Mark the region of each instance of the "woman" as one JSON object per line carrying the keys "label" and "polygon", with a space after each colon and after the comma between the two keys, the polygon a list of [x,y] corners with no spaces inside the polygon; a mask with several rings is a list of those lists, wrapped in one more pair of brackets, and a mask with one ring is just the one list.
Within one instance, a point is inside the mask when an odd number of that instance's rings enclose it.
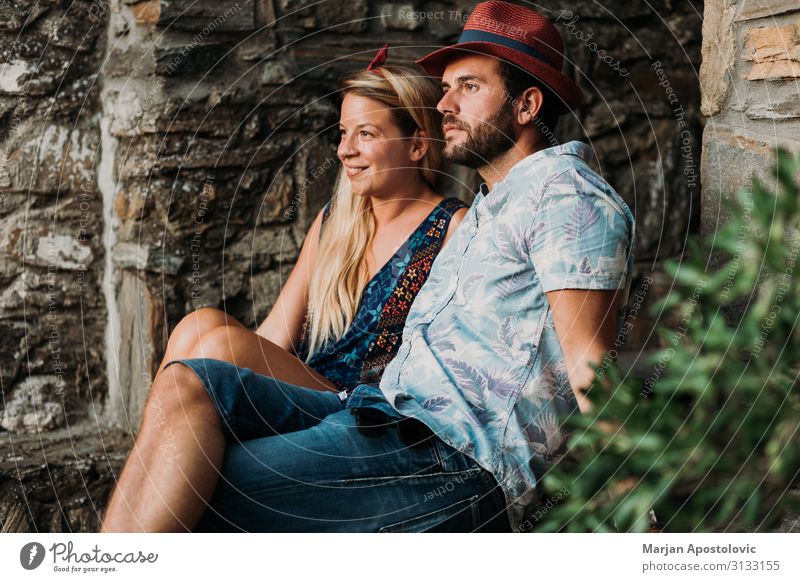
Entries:
{"label": "woman", "polygon": [[[254,334],[225,312],[211,308],[200,309],[181,320],[171,335],[159,373],[170,360],[190,358],[212,358],[230,362],[293,384],[321,390],[349,388],[359,383],[379,380],[382,370],[396,353],[405,317],[390,316],[387,305],[399,283],[406,290],[399,308],[405,312],[427,276],[428,264],[452,234],[467,210],[457,198],[446,199],[435,192],[442,163],[440,114],[434,109],[441,93],[433,83],[405,67],[385,66],[354,74],[342,83],[341,138],[337,153],[342,164],[335,197],[315,218],[294,268],[268,317]],[[426,265],[418,265],[422,256]]]}
{"label": "woman", "polygon": [[[193,527],[200,517],[216,485],[227,442],[275,434],[256,410],[246,421],[237,400],[234,413],[225,408],[226,401],[242,397],[237,391],[243,374],[253,372],[279,380],[282,393],[255,396],[292,399],[296,390],[345,391],[363,382],[376,382],[399,346],[404,318],[434,259],[467,211],[462,202],[439,195],[435,189],[442,161],[440,117],[435,107],[441,95],[435,84],[408,68],[382,65],[385,49],[368,68],[343,82],[338,156],[342,163],[336,194],[311,225],[296,265],[269,316],[254,334],[224,312],[203,308],[181,321],[170,337],[167,352],[152,387],[137,442],[112,497],[102,530],[174,531]],[[338,406],[339,396],[331,393],[325,405]],[[208,378],[231,378],[228,384]],[[168,366],[178,359],[186,366]],[[196,377],[206,379],[199,390]],[[189,367],[196,376],[186,376]],[[245,398],[252,405],[252,393]]]}

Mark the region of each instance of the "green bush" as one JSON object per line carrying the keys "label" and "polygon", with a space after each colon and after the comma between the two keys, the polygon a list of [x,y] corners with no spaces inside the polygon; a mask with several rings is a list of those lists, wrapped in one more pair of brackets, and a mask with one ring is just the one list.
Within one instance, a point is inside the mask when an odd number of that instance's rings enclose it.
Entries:
{"label": "green bush", "polygon": [[688,259],[667,263],[667,271],[674,279],[674,288],[654,309],[654,314],[670,311],[680,322],[675,329],[659,329],[665,348],[654,356],[652,376],[646,380],[620,377],[609,359],[599,367],[589,395],[594,411],[566,419],[571,434],[567,456],[544,477],[543,486],[551,495],[558,491],[560,501],[545,510],[535,528],[539,531],[603,531],[642,532],[651,529],[652,509],[660,530],[677,531],[770,530],[790,507],[796,511],[797,499],[786,493],[798,484],[800,466],[800,395],[797,384],[800,371],[800,278],[796,274],[800,236],[799,193],[800,160],[780,150],[775,169],[777,192],[771,192],[755,179],[750,189],[742,189],[728,207],[730,218],[704,247],[690,240]]}

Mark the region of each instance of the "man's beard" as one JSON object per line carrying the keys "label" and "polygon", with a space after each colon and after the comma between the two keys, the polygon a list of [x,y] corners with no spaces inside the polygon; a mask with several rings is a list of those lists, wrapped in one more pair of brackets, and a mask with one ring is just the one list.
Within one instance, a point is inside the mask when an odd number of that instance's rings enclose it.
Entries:
{"label": "man's beard", "polygon": [[461,144],[445,145],[444,156],[450,162],[475,169],[488,165],[499,156],[511,149],[515,142],[514,127],[512,118],[513,112],[513,106],[506,101],[492,117],[480,123],[476,128],[472,128],[448,115],[444,117],[443,123],[453,125],[467,133],[467,140]]}

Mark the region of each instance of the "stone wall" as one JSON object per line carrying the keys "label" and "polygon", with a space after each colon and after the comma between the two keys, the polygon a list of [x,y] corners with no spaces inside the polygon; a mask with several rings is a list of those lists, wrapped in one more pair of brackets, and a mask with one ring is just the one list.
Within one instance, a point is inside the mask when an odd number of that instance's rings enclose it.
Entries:
{"label": "stone wall", "polygon": [[[27,0],[0,7],[0,155],[0,243],[0,342],[0,378],[2,385],[0,448],[0,529],[22,531],[37,529],[92,530],[139,422],[142,406],[171,328],[189,311],[204,306],[222,307],[251,327],[266,315],[297,256],[307,225],[330,194],[336,171],[336,81],[343,72],[365,67],[381,44],[389,42],[391,62],[406,62],[455,40],[474,2],[346,2],[299,0],[104,0],[42,4]],[[637,214],[637,283],[649,303],[663,284],[658,275],[661,260],[680,254],[687,234],[699,226],[699,145],[703,127],[697,71],[700,62],[702,2],[574,1],[568,6],[549,0],[537,4],[562,30],[568,46],[569,72],[591,96],[587,104],[558,128],[558,139],[588,139],[597,154],[599,168]],[[642,314],[627,340],[633,358],[653,341],[653,322]],[[470,200],[478,178],[470,171],[453,167],[448,191]],[[44,463],[53,463],[53,474],[82,476],[44,485],[35,443],[44,443]]]}
{"label": "stone wall", "polygon": [[[796,154],[800,151],[800,6],[796,0],[708,0],[705,5],[700,83],[702,95],[702,114],[708,118],[703,135],[701,174],[703,185],[701,227],[704,238],[712,238],[728,215],[725,202],[733,199],[738,189],[748,186],[754,174],[770,187],[776,183],[772,170],[777,148],[782,147]],[[779,531],[797,532],[800,527],[800,515],[796,513],[785,516]],[[787,495],[796,499],[800,497],[796,482]],[[719,258],[711,256],[711,268]]]}
{"label": "stone wall", "polygon": [[[111,410],[113,417],[135,429],[150,376],[158,364],[168,331],[185,313],[204,305],[223,307],[250,326],[265,316],[298,252],[308,222],[328,196],[337,170],[334,156],[336,105],[331,94],[341,73],[366,65],[382,42],[390,42],[392,61],[407,62],[456,38],[469,11],[469,2],[413,4],[352,2],[315,4],[293,0],[233,4],[193,3],[195,13],[175,18],[181,4],[150,1],[120,7],[111,17],[111,42],[102,96],[116,150],[115,221],[113,250],[116,290],[114,312],[138,314],[115,325],[121,339],[117,350],[120,369],[112,375]],[[590,101],[559,130],[561,139],[588,138],[597,152],[599,167],[636,211],[639,227],[636,254],[646,272],[664,258],[680,254],[686,234],[696,226],[699,209],[698,153],[702,126],[696,68],[699,63],[699,7],[677,10],[664,3],[652,9],[618,1],[599,11],[592,2],[576,3],[567,13],[551,1],[550,15],[564,30],[573,75],[591,96]],[[470,171],[453,169],[462,196],[469,200],[476,180]],[[635,334],[630,346],[642,347],[652,327]]]}
{"label": "stone wall", "polygon": [[724,198],[734,195],[737,188],[748,183],[753,172],[769,183],[774,183],[769,174],[777,147],[784,147],[793,152],[800,151],[800,24],[800,5],[794,0],[714,0],[706,3],[706,17],[703,28],[703,65],[701,69],[702,111],[708,121],[703,137],[703,154],[702,175],[704,187],[702,226],[704,234],[712,236],[725,216]]}
{"label": "stone wall", "polygon": [[46,431],[61,428],[94,412],[106,396],[104,339],[107,315],[101,282],[106,251],[103,239],[103,204],[97,178],[100,144],[99,71],[106,45],[106,21],[102,13],[88,19],[89,1],[43,3],[27,1],[2,4],[0,19],[0,378],[3,392],[0,426],[11,431]]}

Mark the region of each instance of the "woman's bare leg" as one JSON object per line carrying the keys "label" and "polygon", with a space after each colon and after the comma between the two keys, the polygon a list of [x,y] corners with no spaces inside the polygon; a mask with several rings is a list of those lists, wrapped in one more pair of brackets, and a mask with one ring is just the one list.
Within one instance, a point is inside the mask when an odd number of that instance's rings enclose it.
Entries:
{"label": "woman's bare leg", "polygon": [[184,318],[170,336],[165,357],[158,371],[145,406],[141,428],[111,499],[103,522],[102,531],[184,531],[193,528],[206,508],[217,482],[225,448],[225,440],[218,414],[198,377],[186,366],[174,365],[164,369],[165,364],[173,359],[208,358],[223,360],[290,383],[320,390],[335,390],[334,385],[303,362],[275,344],[248,330],[233,318],[217,310],[203,308]]}
{"label": "woman's bare leg", "polygon": [[220,419],[199,378],[187,366],[173,365],[162,372],[154,382],[145,407],[142,424],[134,447],[127,461],[108,506],[101,531],[106,532],[118,531],[171,532],[191,530],[204,512],[216,485],[224,453],[225,443]]}
{"label": "woman's bare leg", "polygon": [[193,349],[183,357],[190,358],[209,358],[231,362],[242,368],[248,368],[259,374],[270,376],[288,383],[318,390],[337,390],[333,383],[281,347],[241,326],[228,325],[215,328],[203,335]]}
{"label": "woman's bare leg", "polygon": [[225,326],[245,327],[233,317],[220,310],[212,308],[201,308],[185,316],[174,328],[169,338],[165,355],[158,370],[156,375],[162,371],[164,367],[169,361],[187,357],[198,343],[203,335],[218,327]]}
{"label": "woman's bare leg", "polygon": [[168,362],[176,359],[207,358],[231,362],[241,367],[248,368],[259,374],[267,375],[286,382],[305,387],[320,390],[336,390],[335,385],[304,362],[272,342],[247,329],[234,318],[217,309],[204,308],[194,312],[182,319],[173,331],[169,339],[165,356],[159,368],[159,374]]}

